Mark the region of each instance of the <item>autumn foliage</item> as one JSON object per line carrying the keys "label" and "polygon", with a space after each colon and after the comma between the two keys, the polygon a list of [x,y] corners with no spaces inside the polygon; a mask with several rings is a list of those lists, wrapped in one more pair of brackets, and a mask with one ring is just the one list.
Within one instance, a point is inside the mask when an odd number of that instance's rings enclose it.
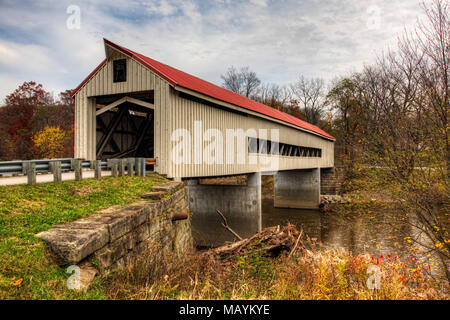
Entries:
{"label": "autumn foliage", "polygon": [[[11,160],[15,159],[26,160],[36,158],[52,158],[55,153],[62,157],[73,157],[73,130],[74,108],[73,102],[68,90],[59,94],[59,99],[55,101],[52,94],[44,90],[42,84],[38,84],[33,81],[23,83],[12,93],[6,97],[4,106],[0,107],[0,139],[2,142],[0,145],[0,161]],[[41,144],[40,146],[36,145],[36,141],[41,141],[45,138],[49,142],[55,143],[54,146]],[[56,131],[47,130],[48,127],[58,128],[60,131],[57,135]],[[61,135],[65,137],[62,143],[56,143],[54,139],[59,140]],[[56,134],[51,140],[49,134]],[[44,136],[41,131],[48,131]]]}
{"label": "autumn foliage", "polygon": [[44,130],[41,130],[35,134],[32,138],[36,151],[35,152],[36,155],[41,158],[60,158],[64,156],[64,146],[67,139],[67,135],[65,131],[62,130],[58,127],[51,127],[47,126]]}

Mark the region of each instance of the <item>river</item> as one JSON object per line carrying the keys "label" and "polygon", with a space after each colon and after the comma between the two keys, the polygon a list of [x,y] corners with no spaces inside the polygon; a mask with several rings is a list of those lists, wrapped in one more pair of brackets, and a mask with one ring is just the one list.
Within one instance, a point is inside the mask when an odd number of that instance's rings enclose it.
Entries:
{"label": "river", "polygon": [[324,213],[317,210],[287,209],[273,207],[273,199],[265,199],[262,203],[262,224],[263,228],[279,225],[293,224],[299,229],[303,229],[306,234],[311,238],[315,238],[321,244],[323,248],[343,248],[348,250],[355,254],[361,254],[368,253],[374,256],[391,254],[394,256],[406,257],[410,253],[404,248],[408,248],[408,243],[406,237],[412,232],[410,226],[398,224],[394,228],[391,220],[383,212],[376,212],[366,215],[342,215],[334,213]]}

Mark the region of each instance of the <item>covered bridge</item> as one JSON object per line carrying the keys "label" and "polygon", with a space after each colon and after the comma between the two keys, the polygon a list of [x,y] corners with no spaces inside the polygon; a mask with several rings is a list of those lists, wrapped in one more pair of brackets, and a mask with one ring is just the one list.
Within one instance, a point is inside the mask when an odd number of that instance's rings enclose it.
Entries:
{"label": "covered bridge", "polygon": [[[72,93],[75,98],[75,157],[89,160],[128,157],[143,157],[156,159],[155,171],[173,178],[212,177],[260,172],[333,167],[334,155],[334,138],[319,128],[297,118],[237,94],[123,47],[104,39],[106,58]],[[222,134],[223,142],[212,161],[204,161],[203,151],[213,139],[209,129],[215,130],[211,133],[217,141],[217,134]],[[179,147],[180,133],[191,133],[190,151]],[[229,130],[235,130],[236,141],[226,140]],[[244,145],[245,154],[240,154],[237,150],[240,142]],[[183,154],[180,161],[175,158],[175,153]],[[261,135],[261,129],[265,129],[268,134]],[[259,161],[252,161],[252,157],[258,157]],[[218,160],[217,153],[224,159]],[[268,167],[263,164],[271,162]]]}
{"label": "covered bridge", "polygon": [[[104,39],[106,58],[73,92],[75,99],[75,157],[92,160],[97,159],[136,157],[154,158],[155,162],[154,171],[171,178],[188,180],[189,209],[195,213],[192,221],[199,243],[211,244],[211,240],[225,239],[229,236],[222,228],[216,214],[217,209],[227,216],[229,225],[241,235],[249,235],[260,230],[262,225],[261,204],[261,174],[268,173],[274,174],[274,203],[275,207],[300,208],[317,208],[320,200],[321,178],[327,172],[331,172],[334,165],[334,138],[319,128],[297,118],[232,92]],[[200,178],[229,176],[247,175],[246,185],[213,185],[203,184]]]}

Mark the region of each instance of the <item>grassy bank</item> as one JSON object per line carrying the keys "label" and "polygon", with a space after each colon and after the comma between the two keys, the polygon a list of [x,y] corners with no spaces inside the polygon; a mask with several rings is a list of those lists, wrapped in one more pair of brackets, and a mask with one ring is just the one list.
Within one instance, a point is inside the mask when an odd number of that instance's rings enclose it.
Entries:
{"label": "grassy bank", "polygon": [[115,205],[121,205],[137,201],[142,193],[148,192],[150,186],[164,182],[161,177],[132,177],[93,179],[87,179],[79,182],[73,181],[66,181],[59,185],[51,183],[37,185],[32,187],[24,185],[0,187],[0,299],[43,299],[106,298],[104,290],[97,280],[89,292],[80,294],[67,290],[65,282],[68,276],[63,269],[49,262],[45,257],[43,244],[34,235],[56,224],[76,220],[94,213],[100,209]]}

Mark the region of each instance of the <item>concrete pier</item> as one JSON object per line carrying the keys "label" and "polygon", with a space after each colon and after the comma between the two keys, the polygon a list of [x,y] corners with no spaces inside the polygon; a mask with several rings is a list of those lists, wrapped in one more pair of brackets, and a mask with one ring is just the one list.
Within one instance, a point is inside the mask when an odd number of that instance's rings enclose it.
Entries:
{"label": "concrete pier", "polygon": [[274,176],[274,206],[281,208],[315,209],[318,208],[320,201],[320,168],[315,169],[296,170],[280,171]]}
{"label": "concrete pier", "polygon": [[223,221],[215,210],[221,211],[226,218],[229,225],[232,229],[242,237],[248,237],[260,231],[262,226],[261,209],[261,173],[250,173],[247,178],[247,185],[222,185],[200,184],[198,179],[190,179],[188,182],[188,196],[189,208],[192,213],[192,228],[196,245],[205,246],[211,246],[222,244],[226,241],[233,241],[235,237],[221,225]]}

